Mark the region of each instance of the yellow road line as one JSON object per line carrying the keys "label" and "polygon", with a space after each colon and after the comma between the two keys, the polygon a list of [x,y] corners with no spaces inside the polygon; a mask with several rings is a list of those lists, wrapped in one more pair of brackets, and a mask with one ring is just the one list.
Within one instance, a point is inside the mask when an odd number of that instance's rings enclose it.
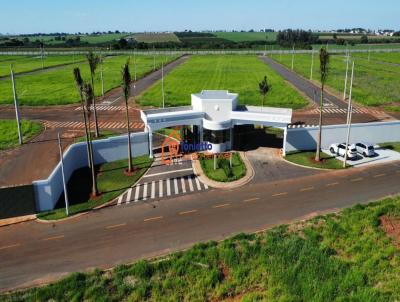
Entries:
{"label": "yellow road line", "polygon": [[310,187],[308,187],[300,189],[301,192],[313,190],[315,188],[312,186]]}
{"label": "yellow road line", "polygon": [[63,235],[58,235],[60,236],[55,236],[41,239],[42,241],[46,241],[60,239],[66,237]]}
{"label": "yellow road line", "polygon": [[127,223],[120,223],[122,224],[111,225],[106,227],[106,229],[112,229],[124,226],[126,226]]}
{"label": "yellow road line", "polygon": [[289,193],[286,192],[280,192],[282,193],[277,193],[272,195],[272,197],[274,197],[286,195]]}
{"label": "yellow road line", "polygon": [[197,212],[197,210],[189,210],[191,211],[187,211],[179,212],[179,215],[183,215]]}
{"label": "yellow road line", "polygon": [[243,202],[249,202],[258,200],[261,198],[256,197],[254,198],[252,198],[243,200]]}
{"label": "yellow road line", "polygon": [[382,173],[380,174],[375,175],[372,177],[376,178],[381,177],[387,175],[384,173]]}
{"label": "yellow road line", "polygon": [[327,186],[334,186],[339,184],[339,182],[332,182],[334,183],[329,183],[325,185]]}
{"label": "yellow road line", "polygon": [[351,182],[355,182],[363,180],[363,178],[359,177],[360,178],[355,178],[350,180]]}
{"label": "yellow road line", "polygon": [[145,219],[144,218],[144,222],[148,221],[152,221],[161,219],[164,217],[162,216],[156,216],[158,217],[153,217]]}
{"label": "yellow road line", "polygon": [[231,205],[228,203],[224,204],[221,204],[213,206],[212,208],[218,208],[225,207]]}
{"label": "yellow road line", "polygon": [[15,247],[16,247],[21,245],[18,243],[16,244],[14,244],[6,246],[0,247],[0,250],[2,250]]}

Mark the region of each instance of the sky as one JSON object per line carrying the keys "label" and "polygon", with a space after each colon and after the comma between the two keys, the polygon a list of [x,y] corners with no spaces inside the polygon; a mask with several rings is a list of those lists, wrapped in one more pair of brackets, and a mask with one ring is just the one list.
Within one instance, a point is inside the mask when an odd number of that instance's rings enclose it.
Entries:
{"label": "sky", "polygon": [[139,0],[26,0],[0,0],[0,33],[7,34],[65,32],[71,33],[116,30],[133,32],[156,31],[207,30],[244,30],[270,28],[278,30],[287,28],[318,29],[326,30],[331,29],[359,27],[374,29],[400,29],[400,1],[396,0],[339,0],[322,2],[315,0]]}

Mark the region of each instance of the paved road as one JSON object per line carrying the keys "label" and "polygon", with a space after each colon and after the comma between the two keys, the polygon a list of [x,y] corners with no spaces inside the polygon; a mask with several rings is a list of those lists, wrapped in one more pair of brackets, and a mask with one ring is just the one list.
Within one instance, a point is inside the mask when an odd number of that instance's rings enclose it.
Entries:
{"label": "paved road", "polygon": [[0,290],[33,285],[58,278],[70,272],[84,270],[95,267],[106,268],[119,264],[133,261],[140,258],[150,257],[189,247],[199,241],[218,240],[239,232],[249,232],[268,228],[274,225],[363,202],[400,192],[400,161],[386,165],[330,172],[294,179],[276,182],[260,182],[229,191],[213,190],[186,195],[150,204],[143,203],[115,206],[97,211],[74,219],[55,224],[31,222],[0,228],[0,266]]}

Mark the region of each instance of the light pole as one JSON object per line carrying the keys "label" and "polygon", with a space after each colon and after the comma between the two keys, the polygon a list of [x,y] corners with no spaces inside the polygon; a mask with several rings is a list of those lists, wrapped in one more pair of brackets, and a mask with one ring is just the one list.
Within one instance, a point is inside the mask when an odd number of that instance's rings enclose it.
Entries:
{"label": "light pole", "polygon": [[100,73],[101,81],[101,87],[102,97],[104,97],[104,86],[103,71],[103,64],[101,64],[101,69]]}
{"label": "light pole", "polygon": [[58,132],[58,142],[60,158],[61,168],[63,184],[64,192],[65,204],[66,216],[69,216],[69,204],[68,197],[67,186],[65,177],[64,166],[62,149],[61,144],[60,134]]}
{"label": "light pole", "polygon": [[310,80],[314,79],[313,78],[313,74],[314,58],[314,52],[312,49],[311,56],[311,61],[310,76]]}
{"label": "light pole", "polygon": [[349,57],[347,54],[346,56],[346,66],[345,81],[344,88],[343,97],[343,101],[347,100],[346,99],[346,92],[347,88],[348,74],[349,61]]}
{"label": "light pole", "polygon": [[165,103],[164,88],[164,70],[163,65],[164,63],[162,62],[161,70],[162,76],[162,103],[164,109],[165,107]]}
{"label": "light pole", "polygon": [[292,53],[292,57],[291,70],[295,69],[294,68],[294,52],[295,46],[293,45]]}
{"label": "light pole", "polygon": [[348,114],[347,123],[348,125],[346,143],[345,150],[345,154],[343,164],[343,168],[347,167],[346,166],[347,157],[350,135],[351,128],[352,112],[352,104],[351,106],[352,98],[352,92],[354,73],[354,62],[353,60],[352,67],[351,80],[349,96]]}
{"label": "light pole", "polygon": [[20,115],[19,110],[19,106],[18,97],[17,97],[15,81],[14,74],[12,67],[12,63],[10,66],[11,77],[13,94],[14,102],[16,117],[18,132],[19,140],[19,144],[23,144],[23,137],[21,127]]}

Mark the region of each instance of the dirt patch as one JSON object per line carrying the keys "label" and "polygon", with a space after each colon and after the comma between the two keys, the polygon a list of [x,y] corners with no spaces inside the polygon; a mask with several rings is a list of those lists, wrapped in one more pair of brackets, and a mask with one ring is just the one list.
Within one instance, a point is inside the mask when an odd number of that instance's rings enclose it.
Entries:
{"label": "dirt patch", "polygon": [[400,217],[392,217],[385,215],[384,215],[380,217],[380,219],[381,227],[388,236],[392,238],[396,246],[396,247],[400,249]]}

